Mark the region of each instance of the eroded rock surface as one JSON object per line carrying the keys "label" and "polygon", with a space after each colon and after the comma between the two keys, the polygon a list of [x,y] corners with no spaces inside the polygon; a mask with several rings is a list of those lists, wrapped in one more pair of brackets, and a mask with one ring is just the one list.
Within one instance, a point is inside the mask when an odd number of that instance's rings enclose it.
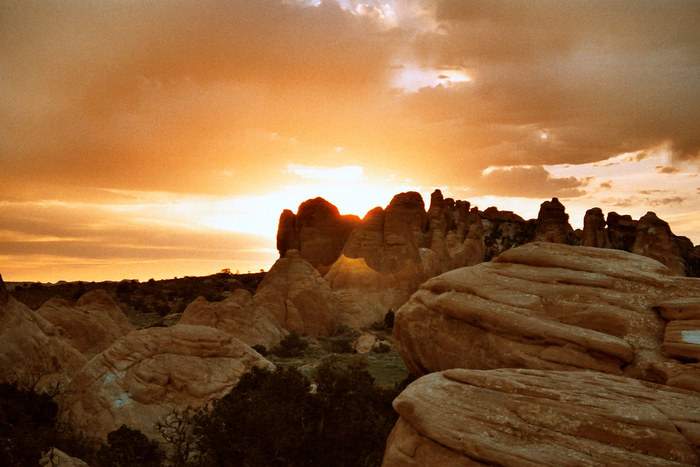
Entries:
{"label": "eroded rock surface", "polygon": [[668,268],[651,259],[621,251],[546,243],[532,243],[507,251],[491,262],[447,272],[426,282],[395,315],[394,337],[398,350],[411,372],[416,375],[452,368],[492,369],[514,367],[553,370],[592,370],[692,388],[699,381],[697,367],[664,354],[664,336],[666,321],[654,307],[670,300],[700,296],[700,279],[675,276]]}
{"label": "eroded rock surface", "polygon": [[107,434],[124,424],[153,438],[158,436],[154,424],[174,409],[181,409],[187,406],[196,408],[224,395],[235,386],[242,375],[253,367],[272,368],[273,365],[248,346],[226,332],[210,327],[177,324],[171,327],[157,327],[132,332],[91,360],[74,377],[64,403],[68,421],[92,439],[105,443]]}
{"label": "eroded rock surface", "polygon": [[119,338],[135,330],[124,313],[109,295],[103,290],[95,290],[85,294],[78,300],[74,306],[65,300],[57,298],[50,299],[39,308],[36,313],[54,325],[62,337],[89,359],[103,351]]}
{"label": "eroded rock surface", "polygon": [[412,383],[393,403],[400,417],[388,440],[383,465],[387,467],[439,465],[461,466],[484,465],[523,466],[637,465],[642,466],[700,464],[700,394],[671,388],[634,379],[587,371],[579,372],[508,369],[486,371],[454,369],[428,375]]}
{"label": "eroded rock surface", "polygon": [[225,331],[249,345],[262,345],[269,349],[278,344],[283,339],[287,332],[267,309],[257,305],[250,293],[244,289],[236,289],[231,296],[220,302],[209,302],[203,297],[198,298],[188,305],[179,321],[179,324],[204,325],[213,327]]}

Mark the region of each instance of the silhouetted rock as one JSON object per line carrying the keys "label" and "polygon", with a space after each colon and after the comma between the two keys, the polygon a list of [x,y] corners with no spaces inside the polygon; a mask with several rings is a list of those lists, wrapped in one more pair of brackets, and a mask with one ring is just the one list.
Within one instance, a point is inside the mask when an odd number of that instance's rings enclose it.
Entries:
{"label": "silhouetted rock", "polygon": [[456,367],[479,369],[514,367],[554,370],[588,369],[672,384],[675,378],[683,375],[683,387],[700,383],[700,371],[691,365],[665,356],[663,350],[664,323],[654,306],[675,299],[700,296],[700,279],[677,277],[667,268],[654,260],[622,251],[546,243],[531,243],[504,253],[491,262],[451,271],[429,280],[396,312],[393,332],[396,346],[411,373],[417,375]]}
{"label": "silhouetted rock", "polygon": [[631,251],[636,238],[637,225],[637,221],[633,220],[630,215],[620,215],[615,212],[610,212],[607,216],[607,225],[611,248],[627,251]]}
{"label": "silhouetted rock", "polygon": [[510,369],[487,371],[454,369],[424,376],[411,384],[393,402],[400,417],[388,440],[383,463],[385,467],[441,465],[460,466],[483,465],[517,466],[642,465],[646,466],[677,465],[698,465],[700,461],[700,394],[666,387],[633,379],[589,371],[579,372]]}
{"label": "silhouetted rock", "polygon": [[668,267],[675,273],[681,275],[686,275],[685,266],[681,257],[679,249],[668,223],[658,218],[654,212],[648,212],[638,221],[635,241],[631,251],[635,253],[655,259]]}
{"label": "silhouetted rock", "polygon": [[602,248],[610,248],[610,243],[606,229],[606,223],[605,218],[601,209],[597,207],[587,210],[584,217],[583,224],[583,235],[581,245],[584,246]]}
{"label": "silhouetted rock", "polygon": [[290,210],[285,210],[280,217],[277,238],[277,247],[281,257],[285,256],[286,252],[291,249],[298,250],[300,254],[316,268],[323,272],[338,258],[350,232],[354,226],[358,224],[359,218],[354,215],[347,215],[341,216],[337,208],[323,198],[318,197],[304,202],[299,206],[296,216]]}
{"label": "silhouetted rock", "polygon": [[570,244],[573,234],[573,230],[569,223],[569,216],[565,211],[564,205],[555,197],[550,201],[546,201],[542,203],[538,214],[535,241],[542,241],[566,244]]}

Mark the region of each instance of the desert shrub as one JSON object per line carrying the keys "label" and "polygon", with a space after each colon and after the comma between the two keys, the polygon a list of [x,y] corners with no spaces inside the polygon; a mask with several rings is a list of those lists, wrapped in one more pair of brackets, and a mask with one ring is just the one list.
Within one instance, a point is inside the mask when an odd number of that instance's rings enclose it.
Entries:
{"label": "desert shrub", "polygon": [[108,433],[108,445],[102,447],[97,454],[98,465],[105,467],[124,467],[139,466],[156,467],[160,466],[165,457],[164,454],[156,442],[150,440],[140,431],[129,428],[124,424],[118,429]]}
{"label": "desert shrub", "polygon": [[217,465],[257,466],[262,465],[299,465],[300,460],[308,458],[308,442],[316,429],[314,423],[317,418],[314,413],[313,398],[308,380],[295,369],[280,368],[273,372],[255,369],[243,376],[237,386],[227,395],[215,403],[210,414],[201,418],[198,425],[202,453],[206,464]]}
{"label": "desert shrub", "polygon": [[379,342],[373,346],[372,351],[373,353],[384,354],[391,352],[392,347],[391,346],[391,345],[385,342]]}
{"label": "desert shrub", "polygon": [[266,356],[268,352],[266,347],[265,346],[260,344],[257,344],[252,346],[252,349],[259,353],[260,355],[265,356]]}
{"label": "desert shrub", "polygon": [[394,311],[390,309],[386,314],[384,318],[384,323],[386,328],[388,329],[392,329],[394,324],[395,315]]}
{"label": "desert shrub", "polygon": [[278,357],[287,358],[300,356],[308,346],[308,342],[300,337],[296,332],[291,332],[281,341],[279,345],[272,349],[272,353]]}
{"label": "desert shrub", "polygon": [[188,407],[182,410],[174,409],[162,419],[156,423],[156,428],[164,440],[171,446],[166,455],[169,465],[177,467],[192,465],[198,465],[200,460],[199,441],[195,431],[197,417],[202,413]]}
{"label": "desert shrub", "polygon": [[2,383],[0,387],[0,466],[15,466],[38,465],[40,457],[53,445],[56,438],[56,421],[58,410],[56,403],[47,394],[39,394],[33,391],[18,388],[16,384]]}
{"label": "desert shrub", "polygon": [[316,389],[312,393],[310,383],[297,369],[280,367],[273,372],[255,369],[242,377],[238,385],[225,397],[214,403],[210,413],[201,415],[196,423],[204,465],[276,466],[359,466],[380,465],[387,437],[397,418],[390,404],[398,392],[375,387],[371,375],[366,371],[367,359],[358,358],[349,363],[337,358],[329,358],[320,365],[315,373]]}

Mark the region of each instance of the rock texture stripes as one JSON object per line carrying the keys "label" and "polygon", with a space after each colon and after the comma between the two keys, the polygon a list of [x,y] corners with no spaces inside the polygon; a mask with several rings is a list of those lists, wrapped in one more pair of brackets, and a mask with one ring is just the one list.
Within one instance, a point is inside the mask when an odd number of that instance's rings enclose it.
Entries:
{"label": "rock texture stripes", "polygon": [[440,465],[459,466],[483,465],[530,466],[630,465],[644,466],[697,465],[700,461],[700,394],[628,378],[590,371],[578,372],[514,369],[488,370],[454,369],[428,375],[411,384],[393,403],[401,417],[388,440],[383,466],[387,467]]}
{"label": "rock texture stripes", "polygon": [[[504,253],[492,262],[448,272],[427,281],[395,315],[394,336],[398,350],[412,373],[418,375],[457,367],[474,369],[527,368],[550,370],[593,370],[671,384],[681,375],[686,375],[678,385],[688,386],[690,376],[697,378],[697,368],[686,360],[697,358],[697,346],[689,343],[696,328],[694,319],[676,320],[668,325],[658,306],[666,302],[667,316],[673,313],[673,300],[686,299],[700,300],[700,279],[676,276],[662,264],[645,257],[620,251],[545,243],[531,243]],[[677,312],[693,317],[695,312]]]}

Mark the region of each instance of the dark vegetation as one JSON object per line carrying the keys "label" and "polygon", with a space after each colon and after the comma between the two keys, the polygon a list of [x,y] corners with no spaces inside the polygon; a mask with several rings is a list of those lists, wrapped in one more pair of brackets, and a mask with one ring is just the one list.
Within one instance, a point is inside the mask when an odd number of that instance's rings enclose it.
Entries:
{"label": "dark vegetation", "polygon": [[244,375],[236,386],[226,396],[199,410],[173,411],[156,426],[166,442],[162,445],[148,439],[143,433],[123,425],[108,434],[108,443],[96,449],[57,424],[58,406],[50,396],[25,389],[19,389],[16,384],[0,384],[0,466],[37,466],[42,454],[54,446],[93,465],[113,467],[163,465],[194,466],[373,466],[381,464],[386,439],[397,418],[390,404],[410,380],[388,387],[377,386],[367,368],[367,360],[358,357],[348,360],[332,355],[324,359],[308,378],[298,368],[281,366],[274,371],[255,369]]}
{"label": "dark vegetation", "polygon": [[54,284],[28,283],[16,285],[10,294],[35,311],[46,301],[51,298],[61,298],[73,303],[85,293],[92,290],[103,289],[109,294],[132,321],[137,328],[163,324],[161,319],[171,313],[180,313],[197,297],[202,296],[211,301],[223,301],[229,292],[242,288],[254,293],[265,274],[264,272],[244,274],[233,274],[225,270],[214,275],[198,277],[189,277],[141,282],[134,280],[125,280],[118,282],[65,282]]}

